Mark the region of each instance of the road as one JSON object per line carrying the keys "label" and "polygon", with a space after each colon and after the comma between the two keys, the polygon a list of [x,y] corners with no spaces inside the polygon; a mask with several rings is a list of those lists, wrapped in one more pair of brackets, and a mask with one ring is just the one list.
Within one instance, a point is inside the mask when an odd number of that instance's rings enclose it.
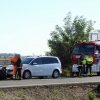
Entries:
{"label": "road", "polygon": [[50,85],[55,84],[66,84],[77,83],[81,83],[96,82],[100,82],[100,76],[95,76],[91,77],[81,77],[83,78],[75,77],[59,77],[58,79],[48,78],[40,79],[36,78],[23,80],[24,79],[20,80],[8,80],[10,79],[6,80],[1,80],[0,83],[0,88],[9,87],[17,87],[28,86],[43,85],[47,85],[52,84]]}

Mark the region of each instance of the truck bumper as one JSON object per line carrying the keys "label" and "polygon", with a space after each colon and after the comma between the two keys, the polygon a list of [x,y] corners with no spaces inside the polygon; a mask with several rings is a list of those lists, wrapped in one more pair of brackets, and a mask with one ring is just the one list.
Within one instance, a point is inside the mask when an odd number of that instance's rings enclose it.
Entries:
{"label": "truck bumper", "polygon": [[[92,67],[92,72],[100,72],[100,68],[96,65],[98,64],[93,64]],[[78,67],[77,69],[78,65],[77,64],[73,64],[72,68],[72,72],[78,72]],[[85,70],[86,72],[86,67]],[[88,69],[88,71],[89,71],[89,70]]]}

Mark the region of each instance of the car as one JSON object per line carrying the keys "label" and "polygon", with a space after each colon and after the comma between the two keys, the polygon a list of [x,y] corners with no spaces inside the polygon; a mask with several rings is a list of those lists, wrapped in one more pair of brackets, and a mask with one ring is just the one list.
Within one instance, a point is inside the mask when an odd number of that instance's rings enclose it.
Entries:
{"label": "car", "polygon": [[7,78],[6,69],[7,68],[2,65],[0,65],[0,80],[5,79]]}
{"label": "car", "polygon": [[[54,78],[58,78],[62,72],[61,62],[60,61],[58,57],[52,56],[39,56],[37,57],[26,57],[22,59],[23,67],[22,66],[22,70],[21,74],[22,72],[22,77],[25,79],[30,79],[32,77],[38,77],[42,78],[46,76],[52,76]],[[13,65],[8,65],[7,70],[7,77],[10,76],[12,76],[13,72],[12,74],[13,70]]]}

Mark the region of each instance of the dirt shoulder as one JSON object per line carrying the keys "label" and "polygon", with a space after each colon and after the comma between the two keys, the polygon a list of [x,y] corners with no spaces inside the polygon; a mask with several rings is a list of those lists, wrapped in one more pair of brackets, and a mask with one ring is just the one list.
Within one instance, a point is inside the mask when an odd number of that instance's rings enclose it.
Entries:
{"label": "dirt shoulder", "polygon": [[49,85],[37,86],[21,87],[16,87],[4,88],[0,88],[0,100],[3,100],[1,99],[6,100],[88,100],[88,92],[92,91],[97,88],[98,83],[96,84],[97,83],[92,84],[86,83],[88,84],[72,84],[56,85]]}

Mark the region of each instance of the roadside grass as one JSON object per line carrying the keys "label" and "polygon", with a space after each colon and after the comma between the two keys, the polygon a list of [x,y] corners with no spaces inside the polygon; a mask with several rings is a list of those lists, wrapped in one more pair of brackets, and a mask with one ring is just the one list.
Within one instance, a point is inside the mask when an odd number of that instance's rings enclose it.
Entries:
{"label": "roadside grass", "polygon": [[[78,76],[78,73],[72,73],[72,71],[68,69],[63,68],[62,71],[61,77],[62,76],[66,76],[64,77],[69,76]],[[93,76],[97,76],[97,73],[95,72],[92,73]],[[89,75],[90,75],[89,71],[88,74]]]}
{"label": "roadside grass", "polygon": [[33,87],[29,88],[27,86],[27,89],[23,88],[25,89],[21,88],[23,89],[18,89],[16,86],[16,88],[12,90],[13,89],[0,90],[0,100],[3,100],[1,99],[6,100],[99,100],[96,98],[96,94],[94,92],[90,92],[93,91],[97,86],[95,85],[87,87],[86,85],[86,87],[82,86],[84,87],[78,86],[66,86],[68,85],[61,86],[63,85],[59,86],[59,85],[57,86],[48,86],[50,87],[45,86],[41,87],[42,86],[38,87],[38,85],[35,89],[34,87],[32,88]]}
{"label": "roadside grass", "polygon": [[94,92],[88,92],[88,96],[89,100],[98,100],[97,96],[96,98],[96,93]]}
{"label": "roadside grass", "polygon": [[61,76],[71,76],[71,71],[67,69],[62,69],[62,73]]}
{"label": "roadside grass", "polygon": [[[60,92],[58,88],[54,88],[53,93],[52,91],[52,95],[49,96],[49,99],[52,100],[64,100],[63,97],[64,94],[59,93],[61,94],[58,93]],[[61,89],[64,90],[64,88]]]}
{"label": "roadside grass", "polygon": [[[59,88],[54,88],[51,95],[49,95],[49,100],[67,100],[68,99],[68,100],[74,100],[75,99],[76,100],[76,98],[78,98],[78,100],[81,100],[82,99],[82,100],[100,100],[97,98],[96,93],[92,91],[92,92],[90,91],[88,92],[88,89],[87,89],[87,93],[86,94],[84,94],[78,91],[77,89],[77,86],[75,87],[72,86],[72,87],[67,88],[67,87],[61,87],[60,89],[62,90],[60,91]],[[87,99],[83,99],[84,98],[84,95],[86,97],[87,94],[87,97],[88,97]],[[90,88],[95,88],[96,86],[94,86]],[[66,96],[71,95],[70,98]],[[76,90],[76,92],[74,92]],[[79,94],[81,95],[79,96]],[[66,99],[66,98],[68,98]],[[79,98],[81,98],[79,99]]]}
{"label": "roadside grass", "polygon": [[0,90],[0,96],[5,96],[6,94],[5,95],[4,91]]}
{"label": "roadside grass", "polygon": [[58,94],[56,90],[55,90],[52,96],[50,96],[50,100],[59,100]]}
{"label": "roadside grass", "polygon": [[22,89],[16,92],[16,96],[20,97],[21,96],[27,93],[26,92],[26,91]]}

